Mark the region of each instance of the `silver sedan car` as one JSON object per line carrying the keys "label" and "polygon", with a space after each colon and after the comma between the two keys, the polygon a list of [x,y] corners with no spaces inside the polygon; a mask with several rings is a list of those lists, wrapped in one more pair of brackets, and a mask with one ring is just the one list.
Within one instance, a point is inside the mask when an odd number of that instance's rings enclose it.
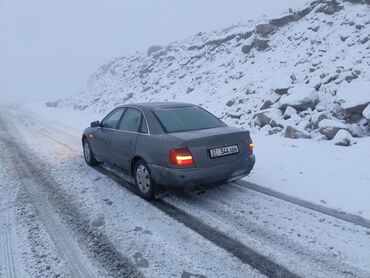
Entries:
{"label": "silver sedan car", "polygon": [[114,109],[101,121],[95,121],[83,132],[82,141],[85,160],[88,165],[93,166],[103,162],[118,168],[131,177],[135,183],[138,194],[147,199],[153,198],[158,186],[171,187],[195,187],[201,185],[226,183],[242,178],[250,173],[255,163],[255,157],[253,153],[253,144],[249,131],[228,126],[205,109],[193,104],[164,102],[162,103],[145,103],[125,105]]}

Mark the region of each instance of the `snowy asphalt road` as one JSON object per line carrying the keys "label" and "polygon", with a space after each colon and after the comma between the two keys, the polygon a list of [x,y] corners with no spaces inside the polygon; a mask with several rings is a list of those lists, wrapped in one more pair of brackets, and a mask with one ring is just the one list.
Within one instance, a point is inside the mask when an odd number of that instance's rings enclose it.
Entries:
{"label": "snowy asphalt road", "polygon": [[118,174],[101,167],[95,169],[85,166],[81,153],[80,131],[58,124],[12,107],[2,107],[0,111],[0,213],[0,243],[2,255],[0,259],[0,277],[233,277],[260,277],[265,275],[272,277],[370,277],[370,229],[319,212],[251,189],[236,183],[208,189],[202,195],[194,192],[168,194],[157,202],[146,202],[132,193],[132,188]]}

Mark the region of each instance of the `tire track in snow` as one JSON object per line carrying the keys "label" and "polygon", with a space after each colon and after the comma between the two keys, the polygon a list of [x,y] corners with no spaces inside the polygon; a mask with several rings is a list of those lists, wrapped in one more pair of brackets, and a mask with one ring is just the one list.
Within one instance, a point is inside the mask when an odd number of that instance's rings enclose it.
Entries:
{"label": "tire track in snow", "polygon": [[311,210],[316,211],[347,222],[366,228],[370,229],[370,221],[359,216],[351,214],[341,211],[316,204],[294,197],[278,192],[268,188],[245,181],[240,180],[230,184],[232,185],[240,187],[246,190],[252,190],[275,198],[297,205]]}
{"label": "tire track in snow", "polygon": [[[6,213],[6,217],[5,227],[6,231],[3,232],[2,239],[3,258],[4,264],[3,270],[4,274],[5,277],[14,278],[19,277],[19,272],[16,266],[17,265],[16,258],[15,250],[16,250],[15,242],[13,237],[14,233],[14,229],[13,225],[12,220],[13,219],[11,213],[13,210],[12,208],[8,208]],[[10,197],[10,194],[8,194],[8,201]]]}
{"label": "tire track in snow", "polygon": [[[151,202],[152,205],[168,215],[172,218],[183,224],[188,228],[199,234],[209,241],[228,252],[244,263],[249,265],[263,274],[269,277],[284,278],[295,278],[300,277],[293,273],[281,265],[258,253],[241,242],[225,234],[206,224],[197,218],[178,208],[162,200],[156,200]],[[114,181],[118,183],[130,191],[134,193],[134,187],[126,182],[127,181],[120,176],[102,167],[95,167],[99,172],[109,177]]]}
{"label": "tire track in snow", "polygon": [[[7,127],[4,120],[0,114],[0,124],[8,135],[8,138],[1,138],[13,154],[12,158],[14,166],[17,168],[19,176],[22,180],[26,189],[46,227],[49,234],[60,253],[61,256],[70,267],[70,271],[71,277],[95,277],[91,267],[87,267],[91,262],[80,248],[79,243],[83,243],[84,249],[108,272],[111,277],[142,277],[142,275],[130,261],[119,252],[104,234],[91,227],[89,219],[86,215],[82,215],[70,196],[60,188],[56,186],[56,184],[51,178],[44,175],[42,170],[35,166],[34,164],[43,165],[37,162],[37,158],[30,153],[25,145],[13,135]],[[62,218],[75,233],[78,238],[78,244],[73,238],[69,235],[69,231],[61,222],[56,220]]]}

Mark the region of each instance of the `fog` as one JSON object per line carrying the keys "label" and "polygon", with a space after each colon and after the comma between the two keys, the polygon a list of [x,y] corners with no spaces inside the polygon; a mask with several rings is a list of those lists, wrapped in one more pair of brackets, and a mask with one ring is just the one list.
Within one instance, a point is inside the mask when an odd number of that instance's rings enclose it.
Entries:
{"label": "fog", "polygon": [[208,31],[253,19],[260,19],[264,15],[272,15],[284,12],[291,8],[298,8],[308,1],[302,0],[187,0],[84,0],[0,0],[0,102],[39,100],[51,100],[76,93],[83,87],[88,77],[92,73],[102,64],[115,57],[126,55],[138,50],[146,50],[150,45],[167,43],[193,35],[201,31]]}

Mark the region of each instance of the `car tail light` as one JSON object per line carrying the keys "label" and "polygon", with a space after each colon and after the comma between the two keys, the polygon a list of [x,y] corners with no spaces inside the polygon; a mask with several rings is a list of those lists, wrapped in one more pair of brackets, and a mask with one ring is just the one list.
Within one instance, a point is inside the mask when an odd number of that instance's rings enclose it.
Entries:
{"label": "car tail light", "polygon": [[194,163],[192,155],[189,149],[187,148],[174,148],[176,149],[171,149],[169,155],[169,160],[171,164],[178,165],[193,165]]}
{"label": "car tail light", "polygon": [[250,154],[253,154],[254,144],[250,136],[249,139],[249,146]]}

